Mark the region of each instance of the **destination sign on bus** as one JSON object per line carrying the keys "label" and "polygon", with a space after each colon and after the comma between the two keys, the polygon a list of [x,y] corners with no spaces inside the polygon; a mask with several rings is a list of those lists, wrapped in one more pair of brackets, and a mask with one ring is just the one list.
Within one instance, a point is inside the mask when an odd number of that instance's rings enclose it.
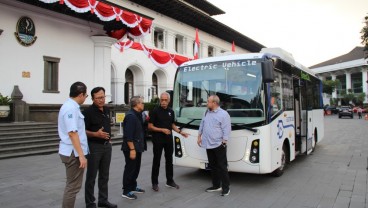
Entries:
{"label": "destination sign on bus", "polygon": [[193,66],[186,66],[182,68],[182,72],[184,73],[189,72],[201,71],[206,70],[213,70],[218,68],[219,67],[220,67],[226,70],[231,70],[229,69],[234,68],[248,66],[255,66],[257,65],[257,61],[255,60],[243,60],[241,61],[229,61],[214,63],[205,63]]}

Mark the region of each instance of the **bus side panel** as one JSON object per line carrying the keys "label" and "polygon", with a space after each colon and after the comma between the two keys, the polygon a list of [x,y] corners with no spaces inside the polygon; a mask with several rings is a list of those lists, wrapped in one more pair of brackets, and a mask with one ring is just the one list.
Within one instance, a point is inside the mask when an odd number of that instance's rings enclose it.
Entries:
{"label": "bus side panel", "polygon": [[295,141],[295,132],[294,117],[294,113],[291,111],[285,111],[275,119],[271,122],[270,127],[271,125],[271,133],[270,137],[272,144],[272,154],[271,158],[272,162],[271,164],[272,166],[272,170],[274,170],[280,167],[281,163],[281,155],[284,142],[287,139],[289,142],[288,151],[289,149],[290,159],[295,157],[295,147],[294,149]]}
{"label": "bus side panel", "polygon": [[314,129],[317,129],[317,143],[321,141],[324,137],[324,114],[323,109],[315,109],[317,110],[313,110],[313,136],[314,134]]}

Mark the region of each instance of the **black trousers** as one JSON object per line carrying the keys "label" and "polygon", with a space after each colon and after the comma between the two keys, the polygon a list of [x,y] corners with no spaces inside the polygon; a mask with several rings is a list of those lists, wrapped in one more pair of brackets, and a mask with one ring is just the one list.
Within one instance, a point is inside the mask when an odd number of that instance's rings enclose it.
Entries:
{"label": "black trousers", "polygon": [[207,154],[210,170],[211,168],[212,183],[213,187],[222,187],[223,190],[228,190],[230,185],[229,178],[228,170],[227,165],[228,167],[226,151],[227,147],[223,145],[220,145],[219,147],[212,149],[207,149]]}
{"label": "black trousers", "polygon": [[141,163],[141,159],[142,153],[140,152],[136,152],[136,157],[134,160],[130,159],[130,151],[123,151],[125,158],[125,167],[123,177],[123,194],[126,194],[130,192],[130,191],[134,191],[137,187],[137,179],[140,171]]}
{"label": "black trousers", "polygon": [[112,147],[111,143],[107,142],[106,144],[101,144],[97,143],[89,142],[89,146],[90,152],[87,159],[87,169],[85,185],[85,202],[87,207],[95,207],[95,198],[94,194],[95,180],[98,173],[98,188],[99,192],[98,195],[98,200],[100,203],[104,203],[108,201],[108,189],[109,173],[111,158],[112,151]]}
{"label": "black trousers", "polygon": [[174,182],[173,177],[173,143],[171,142],[158,142],[153,140],[153,158],[152,169],[151,178],[152,184],[159,184],[158,181],[159,171],[162,152],[164,149],[165,153],[165,163],[166,175],[167,183],[171,183]]}

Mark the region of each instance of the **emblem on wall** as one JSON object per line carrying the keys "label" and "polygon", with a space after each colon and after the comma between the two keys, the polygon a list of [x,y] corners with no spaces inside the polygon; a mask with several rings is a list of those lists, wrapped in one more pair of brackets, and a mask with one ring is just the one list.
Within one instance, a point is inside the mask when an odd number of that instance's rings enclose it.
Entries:
{"label": "emblem on wall", "polygon": [[24,46],[30,46],[35,42],[37,38],[35,35],[35,31],[36,31],[34,22],[33,22],[31,18],[27,17],[21,17],[18,21],[17,23],[15,35],[19,43]]}

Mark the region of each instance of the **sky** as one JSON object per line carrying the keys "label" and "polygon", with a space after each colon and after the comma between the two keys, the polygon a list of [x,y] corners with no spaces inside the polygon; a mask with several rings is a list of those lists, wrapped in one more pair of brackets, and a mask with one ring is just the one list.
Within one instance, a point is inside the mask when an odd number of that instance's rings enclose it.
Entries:
{"label": "sky", "polygon": [[348,53],[357,46],[363,46],[361,43],[361,30],[364,26],[364,17],[368,15],[368,0],[206,0],[226,12],[225,14],[213,16],[212,17],[234,29],[257,42],[267,47],[279,47],[291,53],[296,61],[308,67]]}

